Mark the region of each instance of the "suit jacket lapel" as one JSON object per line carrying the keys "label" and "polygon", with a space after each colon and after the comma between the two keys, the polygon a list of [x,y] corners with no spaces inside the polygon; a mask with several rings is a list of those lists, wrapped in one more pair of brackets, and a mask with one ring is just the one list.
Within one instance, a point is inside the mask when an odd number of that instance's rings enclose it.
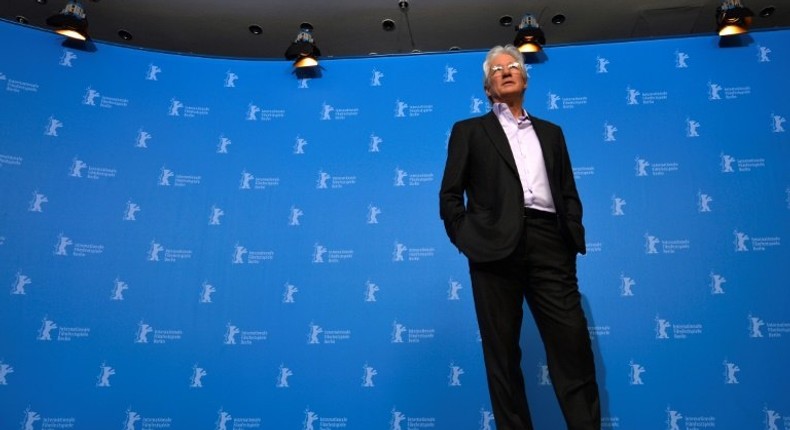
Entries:
{"label": "suit jacket lapel", "polygon": [[513,172],[518,176],[518,172],[515,164],[515,160],[507,138],[502,127],[493,111],[491,111],[482,117],[483,126],[493,145],[503,159]]}

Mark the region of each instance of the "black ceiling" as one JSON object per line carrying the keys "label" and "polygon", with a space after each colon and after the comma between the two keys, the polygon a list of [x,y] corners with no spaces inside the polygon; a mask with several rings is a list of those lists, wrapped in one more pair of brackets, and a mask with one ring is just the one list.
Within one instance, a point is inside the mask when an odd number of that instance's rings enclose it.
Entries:
{"label": "black ceiling", "polygon": [[[198,55],[244,58],[283,58],[284,51],[297,34],[302,23],[310,23],[314,28],[315,40],[324,57],[366,56],[372,54],[402,54],[416,52],[445,52],[451,49],[482,50],[494,45],[512,42],[515,35],[514,26],[525,12],[534,14],[545,32],[548,46],[702,34],[715,35],[715,10],[722,2],[715,0],[642,0],[638,1],[604,0],[516,1],[510,0],[163,0],[83,0],[92,39],[127,46]],[[58,12],[65,4],[66,0],[0,0],[0,18],[46,29],[45,18]],[[752,30],[790,27],[790,2],[786,0],[742,0],[755,14]],[[381,23],[387,19],[394,21],[394,29],[386,31]],[[504,16],[513,19],[510,26],[501,25]],[[561,25],[551,22],[559,15],[565,18]],[[774,9],[770,17],[759,16],[769,8]],[[258,26],[262,32],[254,35],[250,26]],[[122,30],[132,37],[128,41],[120,36]]]}

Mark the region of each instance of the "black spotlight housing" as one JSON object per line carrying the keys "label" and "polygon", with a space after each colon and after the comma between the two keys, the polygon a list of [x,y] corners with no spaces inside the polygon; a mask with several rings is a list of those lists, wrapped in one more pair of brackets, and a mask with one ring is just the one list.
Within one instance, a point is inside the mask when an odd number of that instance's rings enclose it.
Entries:
{"label": "black spotlight housing", "polygon": [[55,28],[55,32],[71,39],[85,41],[89,39],[88,28],[88,22],[82,5],[78,1],[70,0],[60,12],[46,19],[46,24]]}
{"label": "black spotlight housing", "polygon": [[748,32],[748,29],[751,24],[754,14],[750,9],[743,6],[739,0],[726,0],[717,8],[716,17],[717,28],[719,36],[724,37],[740,35]]}
{"label": "black spotlight housing", "polygon": [[534,16],[530,14],[526,14],[517,28],[516,27],[517,34],[513,44],[523,53],[536,53],[541,51],[546,42],[544,33],[540,28]]}
{"label": "black spotlight housing", "polygon": [[300,31],[295,40],[290,44],[285,53],[285,58],[294,61],[294,68],[314,67],[318,66],[318,59],[321,54],[319,48],[315,45],[312,33],[312,25],[305,23],[301,27]]}

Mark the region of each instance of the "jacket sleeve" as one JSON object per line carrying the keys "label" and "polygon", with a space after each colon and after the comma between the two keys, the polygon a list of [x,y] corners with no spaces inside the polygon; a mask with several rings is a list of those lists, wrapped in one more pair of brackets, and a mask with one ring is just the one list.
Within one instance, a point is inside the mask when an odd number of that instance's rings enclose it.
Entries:
{"label": "jacket sleeve", "polygon": [[583,213],[582,205],[575,182],[571,161],[562,130],[559,130],[560,152],[560,162],[561,194],[565,211],[566,224],[569,230],[570,235],[578,252],[582,254],[586,254],[585,231],[582,221]]}
{"label": "jacket sleeve", "polygon": [[469,134],[464,131],[461,123],[457,123],[453,126],[448,145],[447,158],[439,194],[440,216],[444,223],[447,234],[451,242],[457,245],[458,232],[462,225],[466,214],[465,199],[465,193],[467,185],[467,174],[469,151]]}

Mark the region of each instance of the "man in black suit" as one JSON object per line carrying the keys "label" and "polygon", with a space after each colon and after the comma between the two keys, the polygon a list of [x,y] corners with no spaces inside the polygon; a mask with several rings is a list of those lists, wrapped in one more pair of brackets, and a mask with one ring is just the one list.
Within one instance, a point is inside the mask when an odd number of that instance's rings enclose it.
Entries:
{"label": "man in black suit", "polygon": [[490,113],[455,123],[451,133],[446,164],[440,191],[440,213],[450,240],[468,257],[473,292],[492,406],[498,430],[533,430],[522,373],[519,341],[523,314],[522,305],[525,298],[544,343],[549,372],[568,430],[600,430],[600,406],[592,349],[576,277],[576,253],[586,253],[581,204],[562,130],[556,125],[527,114],[523,107],[527,78],[522,55],[514,46],[490,49],[484,63],[484,89],[493,106]]}

